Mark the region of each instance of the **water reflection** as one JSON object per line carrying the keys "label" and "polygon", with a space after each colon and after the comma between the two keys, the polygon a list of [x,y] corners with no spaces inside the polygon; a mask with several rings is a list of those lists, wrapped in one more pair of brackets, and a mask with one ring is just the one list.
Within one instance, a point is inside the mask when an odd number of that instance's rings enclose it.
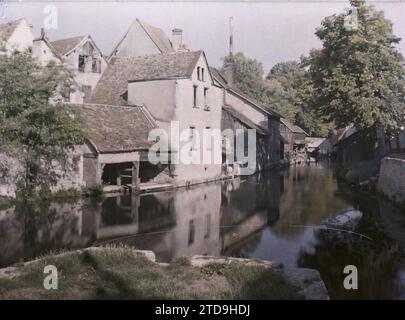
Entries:
{"label": "water reflection", "polygon": [[[28,260],[47,252],[65,248],[71,249],[107,243],[122,243],[136,248],[154,250],[159,261],[169,261],[176,257],[200,254],[251,257],[280,261],[288,265],[314,268],[320,271],[333,298],[386,298],[401,297],[405,291],[403,286],[405,272],[403,260],[405,244],[405,217],[381,201],[362,195],[355,195],[338,186],[330,169],[319,166],[293,168],[288,171],[276,171],[244,179],[201,185],[174,191],[142,195],[130,195],[107,198],[101,202],[86,200],[74,202],[56,202],[27,207],[19,207],[0,210],[0,266],[6,266],[21,260]],[[346,208],[357,208],[365,214],[356,230],[373,238],[373,241],[351,236],[341,238],[320,232],[310,226],[317,225]],[[343,266],[353,264],[359,268],[360,290],[350,292],[343,289]]]}

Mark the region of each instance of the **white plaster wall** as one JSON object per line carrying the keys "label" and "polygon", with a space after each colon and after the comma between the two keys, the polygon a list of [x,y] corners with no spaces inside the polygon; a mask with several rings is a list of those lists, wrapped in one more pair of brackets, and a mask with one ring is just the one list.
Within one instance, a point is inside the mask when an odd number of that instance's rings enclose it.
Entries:
{"label": "white plaster wall", "polygon": [[155,120],[165,122],[170,122],[170,120],[176,118],[176,102],[175,98],[176,84],[176,80],[156,80],[152,81],[132,82],[128,84],[128,103],[138,105],[145,105],[145,106],[154,118]]}
{"label": "white plaster wall", "polygon": [[[202,54],[194,70],[190,79],[166,80],[160,80],[140,82],[133,82],[128,84],[128,99],[129,103],[138,104],[144,104],[152,115],[157,121],[160,128],[164,129],[170,140],[170,121],[178,121],[180,132],[184,130],[188,132],[190,127],[194,127],[199,133],[202,139],[202,130],[208,127],[212,128],[221,129],[221,117],[223,96],[222,89],[212,85],[212,80],[209,74],[207,65]],[[219,178],[221,171],[221,164],[204,164],[182,164],[176,165],[174,171],[175,179],[177,184],[182,185],[188,182],[202,182]],[[198,80],[197,73],[197,67],[205,68],[205,81]],[[209,111],[205,110],[203,100],[204,88],[208,88],[208,97],[207,102],[209,107]],[[198,86],[197,93],[197,106],[193,108],[193,86]],[[179,149],[174,148],[173,151],[179,151],[188,142],[182,142]]]}
{"label": "white plaster wall", "polygon": [[[199,132],[201,139],[203,130],[208,127],[212,129],[221,129],[221,120],[222,104],[223,98],[221,89],[212,85],[212,80],[209,74],[207,65],[202,54],[192,74],[191,79],[182,79],[177,81],[176,99],[177,111],[177,116],[180,126],[180,131],[187,130],[192,126]],[[221,173],[221,164],[193,164],[189,165],[178,165],[174,172],[180,185],[189,181],[193,182],[211,180],[219,177]],[[198,80],[197,73],[197,67],[205,68],[205,81]],[[207,102],[209,107],[209,111],[205,111],[203,93],[204,88],[208,88],[208,97]],[[197,86],[197,106],[193,108],[193,86]],[[202,138],[200,148],[202,151]],[[183,145],[188,143],[186,141]]]}
{"label": "white plaster wall", "polygon": [[33,46],[34,35],[33,34],[31,30],[31,28],[27,21],[23,19],[8,40],[6,44],[6,48],[7,52],[11,53],[16,50],[20,52],[22,52]]}
{"label": "white plaster wall", "polygon": [[54,63],[60,64],[62,63],[60,59],[56,57],[52,51],[46,43],[42,40],[35,40],[33,44],[33,55],[41,66],[45,66],[51,62],[56,62]]}
{"label": "white plaster wall", "polygon": [[139,56],[151,54],[159,54],[160,50],[156,46],[154,43],[146,33],[138,22],[134,22],[130,27],[127,34],[123,40],[118,46],[113,56]]}

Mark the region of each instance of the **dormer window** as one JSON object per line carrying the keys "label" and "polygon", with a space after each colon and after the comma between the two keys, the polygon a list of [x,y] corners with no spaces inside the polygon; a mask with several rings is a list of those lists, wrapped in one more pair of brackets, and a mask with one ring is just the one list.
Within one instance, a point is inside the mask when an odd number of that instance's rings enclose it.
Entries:
{"label": "dormer window", "polygon": [[200,67],[197,67],[197,79],[200,80]]}

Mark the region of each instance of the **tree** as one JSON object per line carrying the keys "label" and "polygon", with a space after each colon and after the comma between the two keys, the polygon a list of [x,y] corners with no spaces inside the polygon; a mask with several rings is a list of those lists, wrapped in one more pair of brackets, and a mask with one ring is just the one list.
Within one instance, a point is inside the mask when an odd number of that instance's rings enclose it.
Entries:
{"label": "tree", "polygon": [[[255,99],[260,102],[262,102],[265,100],[266,92],[266,86],[264,80],[264,73],[263,69],[262,64],[255,59],[247,58],[243,53],[239,52],[233,56],[233,62],[235,67],[234,72],[234,83],[235,87],[245,94]],[[225,73],[225,69],[231,60],[229,55],[224,58],[224,64],[220,72]]]}
{"label": "tree", "polygon": [[298,90],[301,86],[306,73],[299,63],[295,61],[279,62],[272,67],[266,78],[267,90],[267,103],[284,117],[294,122],[297,114],[301,109],[301,102],[298,95]]}
{"label": "tree", "polygon": [[0,144],[2,151],[18,159],[23,167],[23,172],[18,179],[19,190],[24,198],[29,197],[41,188],[47,188],[51,185],[56,183],[61,173],[68,168],[67,154],[74,149],[74,146],[82,143],[82,132],[78,126],[63,110],[60,106],[49,103],[57,90],[70,85],[70,81],[67,72],[61,67],[55,64],[51,64],[44,68],[39,67],[29,53],[15,53],[11,55],[0,54]]}
{"label": "tree", "polygon": [[342,127],[353,124],[360,130],[364,132],[375,132],[377,128],[384,128],[386,132],[392,132],[398,130],[404,120],[405,110],[405,79],[404,58],[396,47],[400,40],[393,35],[392,23],[384,18],[384,14],[373,7],[365,4],[364,0],[352,0],[353,12],[357,12],[357,27],[353,28],[348,27],[346,23],[350,13],[344,13],[325,18],[316,32],[317,37],[322,41],[323,47],[319,50],[312,50],[306,63],[310,79],[306,87],[306,100],[313,112],[329,121],[335,122],[338,127]]}

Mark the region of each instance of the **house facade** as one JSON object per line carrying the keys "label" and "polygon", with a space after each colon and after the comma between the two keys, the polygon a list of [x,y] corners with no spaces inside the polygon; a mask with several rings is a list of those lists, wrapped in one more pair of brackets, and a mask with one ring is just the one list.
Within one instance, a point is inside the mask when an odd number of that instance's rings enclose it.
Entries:
{"label": "house facade", "polygon": [[308,135],[303,129],[298,126],[293,124],[288,119],[282,118],[280,120],[280,133],[284,140],[284,141],[281,145],[281,158],[285,161],[290,164],[299,164],[304,162],[307,160],[306,139]]}
{"label": "house facade", "polygon": [[97,84],[102,74],[107,66],[107,61],[91,36],[87,35],[52,41],[51,45],[63,59],[64,64],[68,70],[72,72],[75,82],[80,86],[83,96],[83,102],[89,102],[91,97],[92,92]]}
{"label": "house facade", "polygon": [[[168,53],[176,51],[173,47],[171,42],[166,36],[162,29],[150,25],[145,22],[136,19],[114,48],[109,56],[108,60],[118,57],[137,57],[147,55],[151,55],[163,53]],[[181,42],[181,33],[177,32],[174,38],[174,43]]]}
{"label": "house facade", "polygon": [[[223,99],[222,103],[223,105],[221,119],[221,126],[222,130],[231,129],[236,137],[238,130],[254,129],[256,133],[256,172],[280,165],[280,142],[282,138],[279,131],[280,121],[280,115],[268,108],[263,107],[260,103],[242,93],[229,85],[229,81],[216,69],[211,67],[211,71],[213,75],[215,84],[222,90]],[[233,77],[232,72],[227,72],[226,77]],[[247,145],[245,142],[245,155],[247,152]]]}
{"label": "house facade", "polygon": [[[214,86],[205,55],[201,50],[193,52],[177,52],[136,57],[124,57],[112,59],[95,90],[92,99],[92,103],[111,103],[121,105],[133,105],[142,106],[147,109],[157,126],[165,132],[170,143],[170,170],[168,174],[174,184],[179,185],[185,185],[217,179],[221,174],[221,163],[214,163],[214,161],[203,163],[202,146],[203,142],[202,135],[204,130],[220,129],[222,99],[221,90]],[[171,143],[178,138],[172,136],[172,125],[174,121],[178,127],[174,131],[181,136],[179,144]],[[192,159],[192,163],[188,163],[181,154],[186,148],[190,148],[188,156]]]}

